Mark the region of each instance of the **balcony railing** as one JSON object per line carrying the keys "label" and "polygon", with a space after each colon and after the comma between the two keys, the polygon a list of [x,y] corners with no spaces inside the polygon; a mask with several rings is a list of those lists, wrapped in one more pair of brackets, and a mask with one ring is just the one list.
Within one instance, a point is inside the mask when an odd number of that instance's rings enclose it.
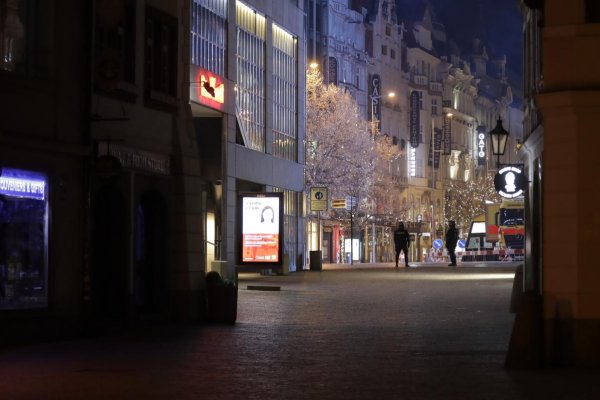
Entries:
{"label": "balcony railing", "polygon": [[413,78],[413,83],[417,85],[423,86],[427,86],[428,84],[428,80],[427,76],[421,75],[414,75]]}
{"label": "balcony railing", "polygon": [[433,92],[437,92],[441,93],[442,91],[442,84],[439,82],[430,82],[430,90]]}

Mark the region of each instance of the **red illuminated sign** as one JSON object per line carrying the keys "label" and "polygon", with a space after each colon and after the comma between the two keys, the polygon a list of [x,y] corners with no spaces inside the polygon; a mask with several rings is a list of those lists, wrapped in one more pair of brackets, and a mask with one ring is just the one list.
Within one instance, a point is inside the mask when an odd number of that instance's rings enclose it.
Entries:
{"label": "red illuminated sign", "polygon": [[198,69],[195,77],[196,87],[195,100],[199,101],[199,102],[216,109],[223,110],[225,101],[225,86],[223,78],[209,71],[202,69]]}

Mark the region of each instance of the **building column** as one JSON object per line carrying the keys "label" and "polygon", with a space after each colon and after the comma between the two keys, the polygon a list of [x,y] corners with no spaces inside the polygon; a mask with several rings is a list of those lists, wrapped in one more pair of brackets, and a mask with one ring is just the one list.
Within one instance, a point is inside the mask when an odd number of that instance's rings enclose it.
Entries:
{"label": "building column", "polygon": [[538,96],[538,102],[544,115],[543,218],[543,290],[546,356],[550,362],[567,365],[600,365],[600,270],[598,263],[597,247],[600,242],[600,209],[596,201],[600,196],[600,187],[597,183],[597,152],[600,147],[600,138],[597,134],[598,118],[600,111],[600,90],[551,92]]}

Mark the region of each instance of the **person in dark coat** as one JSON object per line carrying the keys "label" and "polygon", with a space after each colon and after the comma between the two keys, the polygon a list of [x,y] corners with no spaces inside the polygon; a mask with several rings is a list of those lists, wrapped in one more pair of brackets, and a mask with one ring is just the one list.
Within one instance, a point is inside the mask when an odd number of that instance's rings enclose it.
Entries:
{"label": "person in dark coat", "polygon": [[395,267],[398,268],[398,263],[401,250],[404,252],[405,260],[405,267],[409,267],[408,260],[408,248],[410,244],[410,239],[409,232],[405,228],[403,222],[400,222],[397,229],[394,232],[395,258]]}
{"label": "person in dark coat", "polygon": [[446,248],[449,252],[451,263],[447,266],[457,266],[456,259],[455,250],[458,240],[458,231],[455,225],[455,221],[451,220],[449,223],[449,227],[446,233]]}

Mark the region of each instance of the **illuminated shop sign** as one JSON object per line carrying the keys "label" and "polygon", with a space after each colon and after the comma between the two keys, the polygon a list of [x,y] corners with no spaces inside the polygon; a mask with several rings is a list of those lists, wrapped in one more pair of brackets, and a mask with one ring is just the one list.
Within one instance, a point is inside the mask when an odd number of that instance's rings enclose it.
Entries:
{"label": "illuminated shop sign", "polygon": [[381,80],[379,75],[376,74],[371,77],[371,99],[372,103],[371,112],[371,121],[377,121],[378,129],[380,132],[381,128],[381,111],[380,96]]}
{"label": "illuminated shop sign", "polygon": [[204,69],[198,68],[193,79],[195,85],[192,86],[192,91],[191,95],[192,99],[213,108],[224,110],[225,96],[225,88],[224,79],[218,75]]}
{"label": "illuminated shop sign", "polygon": [[495,189],[501,197],[510,199],[518,197],[522,195],[524,191],[527,182],[521,168],[514,166],[506,166],[499,170],[494,179]]}
{"label": "illuminated shop sign", "polygon": [[477,130],[477,139],[478,161],[478,165],[483,167],[486,163],[486,150],[485,131],[485,127],[483,126],[479,126]]}
{"label": "illuminated shop sign", "polygon": [[411,177],[415,177],[416,175],[416,149],[411,146],[409,148],[409,172]]}
{"label": "illuminated shop sign", "polygon": [[240,249],[241,253],[239,257],[242,264],[268,264],[281,265],[282,259],[283,227],[283,193],[245,193],[240,195],[238,205],[238,215],[241,222],[238,232],[241,239]]}
{"label": "illuminated shop sign", "polygon": [[41,174],[13,169],[3,168],[0,177],[0,194],[15,197],[26,198],[38,200],[45,200],[45,192],[46,182],[44,178]]}

